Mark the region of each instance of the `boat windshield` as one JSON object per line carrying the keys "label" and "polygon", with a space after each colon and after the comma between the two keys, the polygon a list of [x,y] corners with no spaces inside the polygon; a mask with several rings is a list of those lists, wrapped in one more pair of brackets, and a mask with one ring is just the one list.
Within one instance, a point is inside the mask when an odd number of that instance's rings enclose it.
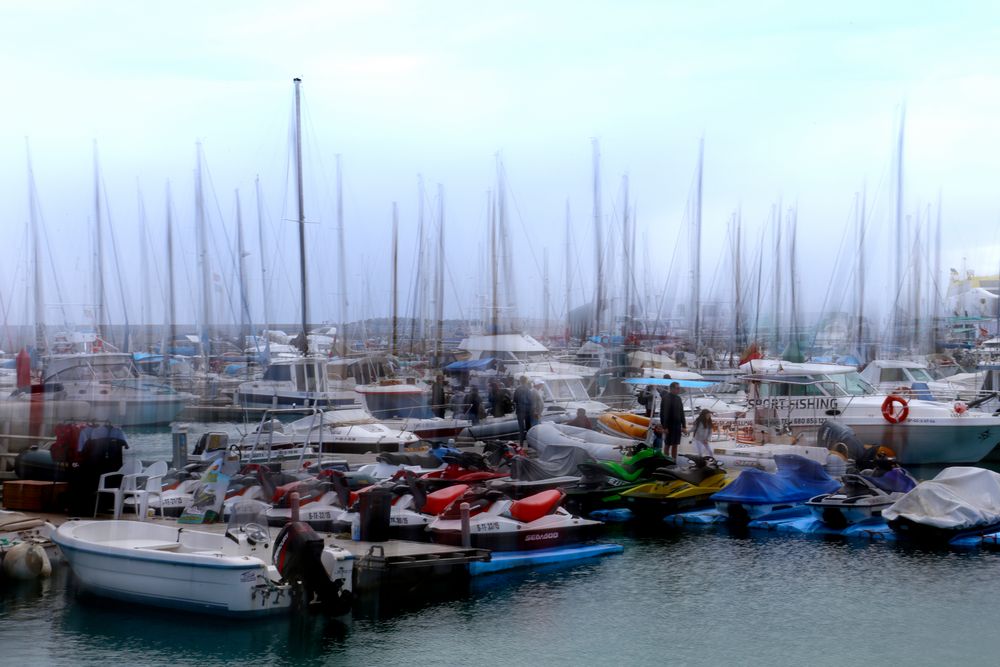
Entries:
{"label": "boat windshield", "polygon": [[909,371],[914,381],[919,382],[929,382],[933,381],[933,379],[926,369],[919,368],[910,368]]}
{"label": "boat windshield", "polygon": [[557,379],[545,381],[553,401],[574,401],[589,400],[589,397],[582,383],[579,379]]}
{"label": "boat windshield", "polygon": [[821,376],[824,382],[824,386],[831,395],[840,396],[845,396],[849,395],[858,396],[874,393],[874,388],[864,380],[858,372],[848,372]]}

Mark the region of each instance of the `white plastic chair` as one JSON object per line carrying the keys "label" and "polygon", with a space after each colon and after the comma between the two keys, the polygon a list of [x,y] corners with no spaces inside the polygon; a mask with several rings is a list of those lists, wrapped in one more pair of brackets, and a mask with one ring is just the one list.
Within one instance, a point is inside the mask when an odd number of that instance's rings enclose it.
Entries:
{"label": "white plastic chair", "polygon": [[[142,463],[135,459],[126,459],[119,471],[105,473],[100,476],[96,497],[94,514],[96,518],[101,493],[111,493],[114,498],[114,519],[119,519],[121,514],[124,491],[135,489],[136,475],[142,471]],[[107,487],[108,477],[121,476],[121,484],[117,487]]]}
{"label": "white plastic chair", "polygon": [[123,491],[123,497],[133,497],[135,501],[135,508],[140,521],[144,521],[147,517],[149,498],[155,495],[160,499],[160,509],[161,519],[164,515],[163,510],[162,494],[163,478],[169,470],[166,461],[156,461],[140,473],[134,475],[135,479],[134,487]]}

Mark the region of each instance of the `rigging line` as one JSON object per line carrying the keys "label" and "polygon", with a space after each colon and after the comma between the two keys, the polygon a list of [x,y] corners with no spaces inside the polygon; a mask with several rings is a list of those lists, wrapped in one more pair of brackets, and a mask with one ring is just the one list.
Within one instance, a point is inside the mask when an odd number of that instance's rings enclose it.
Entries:
{"label": "rigging line", "polygon": [[44,239],[50,267],[52,272],[57,298],[60,303],[60,310],[62,314],[64,326],[69,330],[70,327],[60,282],[56,270],[56,266],[47,227],[42,209],[41,203],[37,195],[36,186],[32,180],[32,195],[35,199],[36,213],[38,218],[38,222]]}
{"label": "rigging line", "polygon": [[[841,261],[847,241],[848,232],[851,228],[850,222],[853,216],[854,206],[852,205],[849,210],[844,225],[841,239],[835,261],[831,270],[832,274],[828,283],[826,292],[820,311],[820,320],[822,320],[827,312],[830,304],[830,297],[834,285],[839,283],[836,274],[836,270],[840,265]],[[817,321],[814,325],[813,329],[812,344],[814,347],[820,330],[820,321]],[[842,291],[840,295],[841,299],[837,305],[838,310],[842,305],[846,292]]]}
{"label": "rigging line", "polygon": [[689,188],[685,210],[678,228],[676,240],[664,284],[663,291],[660,297],[657,307],[657,312],[656,323],[654,326],[654,335],[658,330],[662,311],[663,303],[666,298],[673,273],[673,269],[685,230],[690,225],[684,224],[690,222],[689,215],[691,209],[693,205],[692,199],[693,191],[697,182],[697,174],[694,174]]}
{"label": "rigging line", "polygon": [[[5,305],[0,291],[0,308],[3,312],[3,322],[8,341],[8,347],[13,350],[14,344],[12,334],[9,324],[9,318],[14,302],[14,294],[18,280],[18,276],[22,263],[19,261],[14,264],[14,274],[11,279],[10,286],[10,295],[6,306]],[[27,248],[28,232],[27,224],[24,229],[24,236],[22,240],[22,248]],[[19,256],[26,257],[27,253],[19,253]],[[27,273],[27,267],[24,272]]]}
{"label": "rigging line", "polygon": [[[163,284],[161,280],[159,263],[155,259],[156,253],[154,252],[155,248],[150,236],[150,229],[149,219],[145,212],[145,207],[144,198],[140,186],[139,191],[139,202],[142,213],[141,214],[145,221],[142,227],[141,242],[145,243],[146,247],[149,251],[150,263],[152,263],[157,285],[161,295],[164,295]],[[152,304],[148,305],[152,310]],[[150,320],[154,319],[151,315]],[[151,324],[151,322],[145,324]]]}
{"label": "rigging line", "polygon": [[117,280],[123,312],[125,327],[125,337],[126,349],[130,348],[129,340],[130,340],[128,308],[128,300],[122,276],[123,272],[118,249],[117,236],[113,222],[106,186],[106,183],[102,177],[101,182],[101,188],[104,198],[104,206],[107,217],[107,224],[111,240],[113,257],[117,273]]}
{"label": "rigging line", "polygon": [[[207,159],[202,147],[202,167],[207,179],[211,200],[214,204],[225,241],[225,248],[228,252],[232,270],[229,274],[230,280],[227,282],[222,280],[220,275],[220,284],[224,291],[224,295],[234,322],[236,324],[239,318],[233,302],[233,296],[232,281],[238,273],[238,260],[223,216]],[[217,257],[224,255],[219,250],[215,232],[210,224],[211,233],[209,234],[210,242],[215,250]],[[214,274],[211,281],[215,282]]]}
{"label": "rigging line", "polygon": [[523,217],[515,194],[510,184],[510,180],[504,163],[501,157],[499,161],[499,166],[503,173],[503,178],[505,186],[506,194],[510,196],[526,239],[528,244],[528,248],[537,272],[538,277],[542,275],[542,269],[537,257]]}

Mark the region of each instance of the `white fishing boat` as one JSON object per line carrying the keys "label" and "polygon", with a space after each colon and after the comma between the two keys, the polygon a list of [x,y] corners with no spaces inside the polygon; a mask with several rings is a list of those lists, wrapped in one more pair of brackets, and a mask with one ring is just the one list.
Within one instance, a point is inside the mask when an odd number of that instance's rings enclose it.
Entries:
{"label": "white fishing boat", "polygon": [[[290,582],[303,575],[315,576],[317,566],[327,576],[327,582],[311,580],[309,593],[321,591],[338,599],[326,602],[339,605],[341,613],[348,610],[352,585],[353,556],[344,549],[324,546],[320,554],[313,552],[297,540],[298,533],[283,531],[274,542],[264,515],[234,511],[224,534],[192,529],[182,526],[133,521],[67,521],[51,536],[63,553],[76,578],[85,589],[97,595],[157,606],[228,615],[253,616],[286,612],[294,603],[296,590]],[[272,563],[272,543],[275,555]]]}
{"label": "white fishing boat", "polygon": [[273,408],[304,408],[315,407],[328,409],[360,406],[359,396],[350,388],[339,388],[328,379],[326,357],[313,356],[274,360],[268,367],[261,378],[240,384],[236,391],[236,401],[244,407]]}
{"label": "white fishing boat", "polygon": [[849,427],[863,444],[884,446],[891,449],[901,464],[977,462],[988,454],[1000,440],[1000,416],[969,408],[965,403],[931,401],[892,394],[878,394],[853,367],[830,364],[796,363],[777,360],[754,360],[741,366],[750,388],[747,402],[754,429],[759,427],[794,437],[814,431],[825,422],[832,420]]}

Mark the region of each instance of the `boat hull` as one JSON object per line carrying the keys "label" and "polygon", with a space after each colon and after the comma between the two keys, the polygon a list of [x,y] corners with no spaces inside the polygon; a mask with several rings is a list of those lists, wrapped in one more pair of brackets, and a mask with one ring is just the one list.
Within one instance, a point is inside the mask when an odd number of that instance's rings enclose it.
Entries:
{"label": "boat hull", "polygon": [[882,420],[858,423],[845,420],[861,441],[867,444],[877,444],[888,447],[893,450],[899,463],[903,465],[913,465],[937,463],[974,463],[980,461],[1000,443],[1000,426],[993,420],[969,419],[967,423],[949,423],[945,424],[915,423],[912,419],[900,424],[892,425]]}
{"label": "boat hull", "polygon": [[[166,542],[157,547],[155,539],[118,540],[118,546],[98,546],[67,536],[60,530],[53,536],[81,586],[93,594],[125,601],[205,613],[238,616],[258,616],[286,612],[292,602],[287,590],[265,583],[269,580],[268,567],[260,558],[220,555],[216,553],[187,553],[183,554],[157,553],[156,548],[170,548]],[[133,522],[102,522],[108,524]]]}

